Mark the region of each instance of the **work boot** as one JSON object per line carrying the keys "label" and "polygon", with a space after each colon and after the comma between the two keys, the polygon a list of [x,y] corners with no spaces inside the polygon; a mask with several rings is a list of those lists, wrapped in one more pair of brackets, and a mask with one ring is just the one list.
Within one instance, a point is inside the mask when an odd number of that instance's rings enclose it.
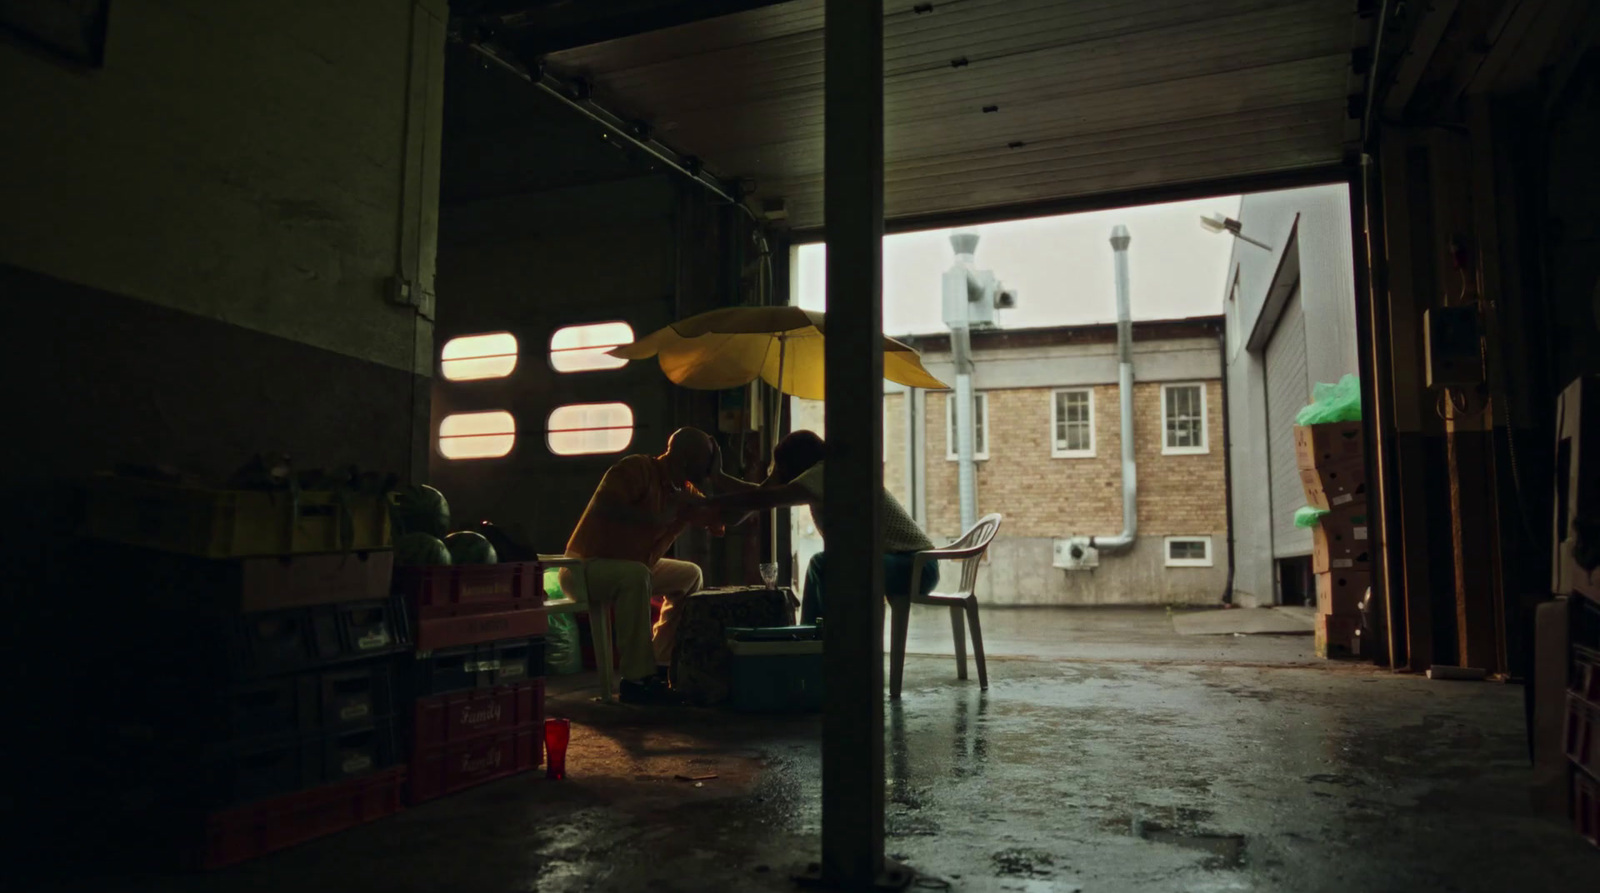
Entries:
{"label": "work boot", "polygon": [[619,698],[622,704],[644,706],[681,706],[686,702],[682,696],[672,691],[665,681],[654,675],[642,680],[621,680],[619,687]]}

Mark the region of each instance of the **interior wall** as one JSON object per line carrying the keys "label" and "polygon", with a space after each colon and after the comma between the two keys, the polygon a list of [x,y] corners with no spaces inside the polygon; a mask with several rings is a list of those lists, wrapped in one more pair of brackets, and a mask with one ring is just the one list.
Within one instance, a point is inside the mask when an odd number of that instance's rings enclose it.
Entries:
{"label": "interior wall", "polygon": [[[0,498],[15,508],[0,523],[0,589],[10,612],[0,654],[15,699],[8,731],[8,801],[28,807],[31,830],[52,827],[59,811],[86,809],[109,816],[118,804],[100,780],[106,761],[91,759],[101,740],[76,729],[104,718],[64,691],[104,695],[110,673],[99,638],[119,635],[99,598],[136,605],[138,593],[87,584],[83,571],[104,567],[78,539],[74,484],[88,474],[124,463],[170,466],[219,484],[257,452],[288,452],[298,469],[349,466],[415,476],[424,444],[431,332],[413,308],[388,302],[388,285],[401,276],[422,293],[431,290],[432,231],[445,17],[444,0],[248,3],[111,3],[104,65],[92,71],[0,36],[0,289],[8,314],[0,354],[10,413],[0,456]],[[74,658],[61,660],[64,631],[73,630]],[[70,773],[29,773],[24,766],[71,766]]]}
{"label": "interior wall", "polygon": [[[0,148],[0,190],[6,210],[0,217],[0,262],[102,290],[409,371],[413,360],[413,314],[384,300],[387,284],[400,270],[408,131],[437,118],[442,68],[445,0],[320,2],[305,0],[259,5],[175,0],[158,4],[117,5],[111,10],[104,67],[90,72],[7,41],[0,49],[0,118],[8,122]],[[414,77],[421,103],[407,93]]]}
{"label": "interior wall", "polygon": [[[0,487],[10,498],[123,462],[170,465],[215,481],[261,451],[285,451],[303,468],[350,464],[408,475],[419,452],[428,372],[415,359],[431,354],[431,328],[413,309],[386,301],[386,287],[399,275],[428,288],[431,278],[431,219],[436,211],[423,158],[438,130],[445,9],[443,2],[226,4],[178,1],[111,11],[104,67],[91,70],[7,40],[0,49],[0,117],[9,122],[0,145],[0,287],[11,313],[0,367],[23,411],[7,440]],[[5,547],[36,556],[34,520],[15,516]]]}

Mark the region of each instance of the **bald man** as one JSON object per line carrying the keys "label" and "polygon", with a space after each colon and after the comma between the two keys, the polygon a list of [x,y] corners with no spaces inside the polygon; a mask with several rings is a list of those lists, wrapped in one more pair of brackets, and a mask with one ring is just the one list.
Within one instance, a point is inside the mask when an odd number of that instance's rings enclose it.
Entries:
{"label": "bald man", "polygon": [[[693,563],[664,557],[676,540],[691,524],[705,527],[719,536],[723,531],[722,515],[705,505],[704,490],[716,494],[753,489],[757,486],[723,473],[720,452],[711,436],[695,428],[682,428],[669,438],[666,452],[659,456],[633,455],[620,460],[607,471],[573,533],[565,550],[568,556],[586,559],[583,571],[562,571],[563,590],[573,595],[573,573],[584,573],[590,604],[615,604],[615,632],[621,665],[620,698],[626,703],[650,704],[677,703],[658,669],[670,664],[683,598],[702,588],[703,572]],[[666,600],[653,631],[648,623],[651,595],[661,595]]]}

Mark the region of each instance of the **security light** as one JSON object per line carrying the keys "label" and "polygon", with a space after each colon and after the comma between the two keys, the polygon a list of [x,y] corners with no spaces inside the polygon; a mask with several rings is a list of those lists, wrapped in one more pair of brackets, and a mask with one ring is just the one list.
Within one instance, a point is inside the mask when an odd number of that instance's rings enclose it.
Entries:
{"label": "security light", "polygon": [[1235,219],[1226,217],[1220,214],[1213,214],[1208,216],[1201,216],[1200,221],[1202,227],[1211,232],[1220,234],[1226,232],[1241,240],[1270,251],[1271,246],[1242,234],[1242,223]]}

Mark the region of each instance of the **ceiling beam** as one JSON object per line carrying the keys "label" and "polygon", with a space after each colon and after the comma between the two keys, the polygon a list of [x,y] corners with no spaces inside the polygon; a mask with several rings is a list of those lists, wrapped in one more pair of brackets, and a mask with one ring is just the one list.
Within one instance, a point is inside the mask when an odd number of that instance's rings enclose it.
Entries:
{"label": "ceiling beam", "polygon": [[540,2],[517,1],[513,2],[490,2],[467,6],[469,18],[498,28],[499,38],[527,58],[637,35],[774,5],[783,0],[615,0],[599,4],[591,0],[547,0]]}

